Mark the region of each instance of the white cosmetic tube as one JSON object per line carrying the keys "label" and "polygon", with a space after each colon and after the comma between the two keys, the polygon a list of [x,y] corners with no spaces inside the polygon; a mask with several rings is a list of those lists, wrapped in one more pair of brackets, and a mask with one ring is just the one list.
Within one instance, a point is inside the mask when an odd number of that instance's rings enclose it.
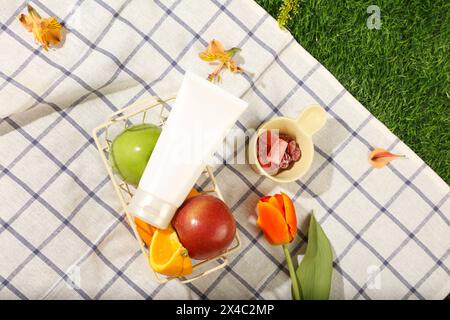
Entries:
{"label": "white cosmetic tube", "polygon": [[129,213],[158,228],[164,229],[168,227],[176,211],[184,201],[219,145],[238,118],[248,106],[247,102],[235,97],[212,83],[188,71],[185,76],[173,107],[151,156],[135,193],[127,209]]}

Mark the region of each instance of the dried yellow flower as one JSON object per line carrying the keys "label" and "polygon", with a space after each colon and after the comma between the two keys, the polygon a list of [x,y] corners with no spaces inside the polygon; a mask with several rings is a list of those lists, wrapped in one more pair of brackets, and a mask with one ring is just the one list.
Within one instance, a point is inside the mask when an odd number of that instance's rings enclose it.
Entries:
{"label": "dried yellow flower", "polygon": [[62,35],[61,31],[62,27],[55,17],[52,17],[43,19],[31,5],[28,5],[28,11],[29,15],[21,14],[18,18],[21,23],[29,32],[33,32],[36,43],[41,43],[44,49],[44,50],[48,51],[49,45],[55,46],[59,44],[62,39]]}
{"label": "dried yellow flower", "polygon": [[217,66],[213,73],[208,76],[208,80],[213,81],[220,81],[220,73],[224,66],[233,73],[238,73],[243,71],[232,58],[240,49],[235,47],[227,50],[225,50],[222,44],[217,40],[212,40],[209,44],[205,51],[199,53],[199,57],[204,61],[209,62],[218,62]]}

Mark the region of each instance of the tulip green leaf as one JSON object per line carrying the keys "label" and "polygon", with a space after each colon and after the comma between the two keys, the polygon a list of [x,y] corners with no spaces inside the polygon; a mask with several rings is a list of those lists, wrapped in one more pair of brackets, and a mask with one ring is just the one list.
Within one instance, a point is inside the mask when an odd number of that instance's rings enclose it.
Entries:
{"label": "tulip green leaf", "polygon": [[333,267],[332,266],[333,257],[330,243],[322,228],[317,222],[313,213],[311,216],[308,233],[308,242],[306,252],[296,272],[297,277],[299,281],[303,300],[327,300],[329,297],[331,285],[331,280]]}

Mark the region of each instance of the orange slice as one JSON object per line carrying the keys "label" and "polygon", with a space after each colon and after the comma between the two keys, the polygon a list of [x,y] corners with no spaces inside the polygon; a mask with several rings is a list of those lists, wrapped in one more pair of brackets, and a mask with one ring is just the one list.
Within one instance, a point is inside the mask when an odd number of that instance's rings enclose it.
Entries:
{"label": "orange slice", "polygon": [[192,188],[192,189],[188,195],[186,199],[189,199],[201,194],[202,193],[198,192],[195,188]]}
{"label": "orange slice", "polygon": [[[152,239],[153,235],[156,229],[154,227],[138,218],[135,218],[136,229],[137,229],[139,235],[142,240],[146,245],[149,249]],[[188,193],[187,199],[194,197],[201,194],[202,193],[198,192],[195,188],[192,188],[192,189],[189,194]]]}
{"label": "orange slice", "polygon": [[192,265],[191,260],[189,257],[187,249],[182,246],[174,229],[170,225],[169,228],[162,230],[163,229],[158,229],[154,232],[149,251],[149,262],[155,272],[168,276],[172,276],[173,277],[187,275],[192,273]]}
{"label": "orange slice", "polygon": [[139,235],[142,240],[147,246],[148,247],[150,247],[151,242],[153,235],[155,231],[155,228],[149,224],[139,219],[140,218],[135,218],[136,229],[137,229]]}

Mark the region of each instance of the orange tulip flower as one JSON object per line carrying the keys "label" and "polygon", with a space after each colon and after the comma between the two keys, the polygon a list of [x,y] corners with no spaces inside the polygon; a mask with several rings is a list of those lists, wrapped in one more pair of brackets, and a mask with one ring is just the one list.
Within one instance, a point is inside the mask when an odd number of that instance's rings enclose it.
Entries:
{"label": "orange tulip flower", "polygon": [[297,229],[297,222],[295,208],[290,198],[286,194],[282,193],[271,196],[266,196],[261,198],[258,203],[257,206],[258,215],[257,224],[260,227],[269,243],[273,245],[280,245],[289,243],[293,241],[295,237]]}
{"label": "orange tulip flower", "polygon": [[257,213],[258,211],[257,225],[260,227],[269,243],[273,245],[282,245],[291,279],[292,283],[292,294],[294,300],[300,300],[301,296],[300,285],[297,278],[290,253],[287,244],[293,241],[295,237],[297,229],[297,220],[294,206],[292,201],[286,194],[282,193],[263,197],[257,202]]}

